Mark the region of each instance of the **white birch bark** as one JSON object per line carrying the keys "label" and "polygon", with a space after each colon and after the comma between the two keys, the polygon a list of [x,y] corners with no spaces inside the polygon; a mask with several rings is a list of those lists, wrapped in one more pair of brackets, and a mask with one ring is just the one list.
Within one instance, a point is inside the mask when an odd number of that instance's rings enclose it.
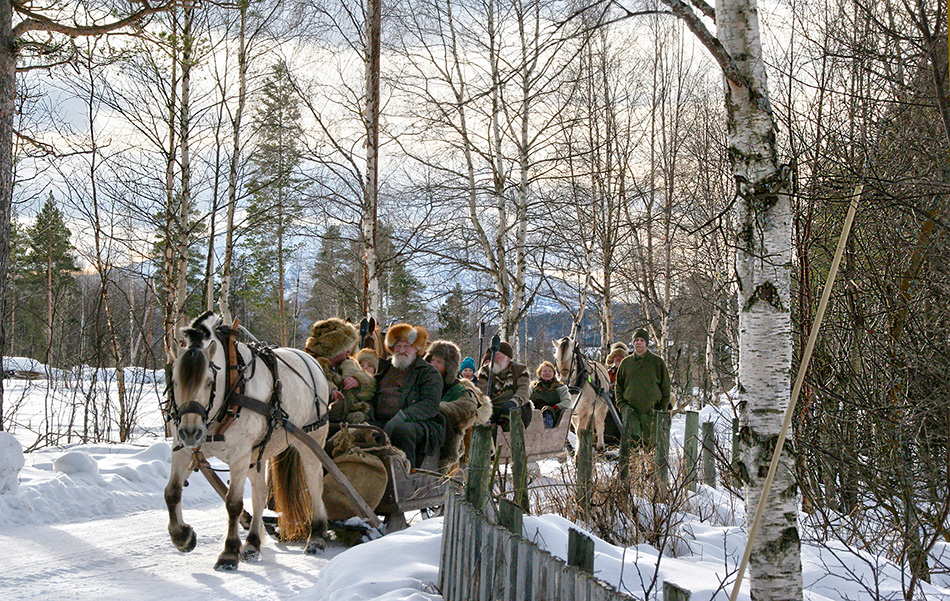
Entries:
{"label": "white birch bark", "polygon": [[[233,134],[231,159],[229,167],[227,197],[226,237],[220,288],[217,303],[224,323],[229,325],[233,322],[230,310],[229,297],[234,244],[234,223],[237,199],[238,177],[238,168],[241,155],[240,131],[247,94],[247,76],[248,66],[246,33],[248,0],[241,0],[239,4],[238,63],[238,89],[237,106],[232,119],[232,128]],[[224,101],[224,93],[221,100]]]}
{"label": "white birch bark", "polygon": [[[790,310],[791,222],[788,174],[778,161],[776,149],[776,127],[768,100],[766,77],[759,32],[756,3],[752,0],[723,0],[717,7],[717,25],[720,42],[746,80],[742,83],[726,78],[726,95],[729,146],[732,154],[738,193],[738,221],[737,270],[739,282],[739,312],[740,471],[746,487],[746,515],[753,516],[761,498],[763,484],[790,397],[792,346]],[[802,600],[801,553],[798,526],[798,499],[793,457],[786,445],[762,518],[761,529],[752,544],[749,571],[752,599]]]}
{"label": "white birch bark", "polygon": [[[779,164],[776,146],[777,128],[770,105],[755,0],[719,0],[714,13],[719,37],[713,36],[693,9],[681,0],[663,0],[711,52],[724,71],[728,142],[737,189],[737,271],[739,283],[739,311],[740,477],[745,485],[747,516],[754,515],[789,400],[792,345],[790,310],[791,211],[787,168]],[[797,485],[792,456],[786,445],[762,517],[761,530],[752,544],[749,572],[752,600],[802,600],[801,553],[797,521],[798,515]],[[714,11],[703,1],[692,1],[710,18]]]}

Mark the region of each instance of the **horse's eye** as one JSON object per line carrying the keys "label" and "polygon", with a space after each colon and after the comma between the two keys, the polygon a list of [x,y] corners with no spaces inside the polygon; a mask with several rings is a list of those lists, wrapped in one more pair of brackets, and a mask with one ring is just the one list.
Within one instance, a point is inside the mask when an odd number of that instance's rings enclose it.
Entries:
{"label": "horse's eye", "polygon": [[214,382],[214,380],[208,380],[206,384],[206,388],[210,388],[209,389],[213,386]]}

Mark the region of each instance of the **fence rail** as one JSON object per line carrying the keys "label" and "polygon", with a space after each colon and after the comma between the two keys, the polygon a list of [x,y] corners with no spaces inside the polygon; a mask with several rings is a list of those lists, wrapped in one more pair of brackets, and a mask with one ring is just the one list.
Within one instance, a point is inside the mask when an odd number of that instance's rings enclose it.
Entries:
{"label": "fence rail", "polygon": [[536,601],[622,601],[630,598],[599,581],[591,574],[558,558],[517,534],[491,521],[464,499],[458,489],[446,492],[446,499],[439,581],[444,601],[523,601],[529,599]]}

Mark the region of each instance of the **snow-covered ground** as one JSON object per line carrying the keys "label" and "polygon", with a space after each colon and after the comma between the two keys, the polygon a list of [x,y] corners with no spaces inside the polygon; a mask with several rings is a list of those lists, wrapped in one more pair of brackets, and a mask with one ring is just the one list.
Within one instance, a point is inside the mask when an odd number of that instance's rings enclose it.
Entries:
{"label": "snow-covered ground", "polygon": [[[211,568],[222,548],[227,516],[222,502],[201,476],[193,476],[184,492],[185,519],[197,529],[198,547],[187,555],[176,550],[167,537],[163,490],[169,469],[170,444],[154,432],[160,421],[154,414],[145,423],[151,423],[132,444],[52,446],[24,454],[22,448],[35,442],[35,430],[0,434],[0,599],[141,600],[175,599],[182,601],[214,599],[298,600],[441,600],[437,585],[443,519],[416,520],[410,529],[350,548],[332,542],[320,556],[304,556],[302,544],[286,544],[267,538],[260,561],[240,564],[237,573],[218,573]],[[692,601],[725,600],[745,542],[742,517],[735,515],[736,500],[723,492],[703,487],[698,494],[712,511],[701,512],[712,519],[705,522],[695,515],[685,515],[677,557],[663,556],[647,544],[622,549],[595,538],[595,572],[598,577],[641,600],[656,574],[652,598],[661,599],[664,578],[692,591]],[[821,547],[805,543],[802,556],[807,601],[878,599],[899,599],[906,575],[886,558],[833,545]],[[549,514],[525,517],[525,536],[563,559],[567,552],[567,528],[574,525],[559,516]],[[22,406],[50,406],[45,385],[7,379],[5,398],[21,398]],[[945,578],[921,589],[927,600],[950,599],[950,581]],[[548,478],[555,478],[560,468],[554,460],[542,463],[541,472]],[[158,407],[158,397],[147,389],[141,406],[152,411]],[[674,440],[682,440],[682,418],[674,421]],[[944,545],[934,550],[935,560],[950,550]],[[749,599],[745,584],[740,599]]]}

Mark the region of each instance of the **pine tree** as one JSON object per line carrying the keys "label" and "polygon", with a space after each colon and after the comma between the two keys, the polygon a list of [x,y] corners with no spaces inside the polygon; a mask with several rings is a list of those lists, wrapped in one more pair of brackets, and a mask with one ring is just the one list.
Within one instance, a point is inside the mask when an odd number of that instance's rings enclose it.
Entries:
{"label": "pine tree", "polygon": [[351,318],[355,321],[362,317],[361,305],[362,279],[362,269],[359,262],[359,251],[354,242],[343,237],[340,226],[333,225],[328,228],[321,241],[321,247],[312,273],[313,285],[307,307],[311,321],[333,317]]}
{"label": "pine tree", "polygon": [[465,302],[461,285],[457,283],[453,289],[439,309],[437,315],[440,324],[439,337],[460,343],[468,338],[470,327],[470,311]]}
{"label": "pine tree", "polygon": [[66,302],[77,290],[74,274],[78,269],[69,238],[71,233],[66,226],[61,212],[57,207],[51,192],[33,226],[29,228],[26,235],[28,248],[26,259],[26,272],[25,285],[32,297],[33,317],[41,326],[46,351],[44,360],[49,361],[49,352],[55,326],[63,317],[61,310],[66,306]]}
{"label": "pine tree", "polygon": [[249,296],[243,299],[255,326],[286,346],[289,319],[285,307],[285,284],[286,266],[296,249],[289,243],[299,223],[305,187],[297,173],[301,160],[299,141],[303,134],[298,103],[291,75],[285,62],[279,61],[273,68],[263,87],[263,99],[254,120],[259,141],[250,159],[254,171],[248,187],[251,197],[248,208],[247,237],[243,248]]}
{"label": "pine tree", "polygon": [[412,274],[405,262],[397,262],[388,278],[388,287],[389,307],[388,314],[390,318],[414,324],[421,324],[425,321],[426,313],[421,291],[422,285],[421,281]]}

